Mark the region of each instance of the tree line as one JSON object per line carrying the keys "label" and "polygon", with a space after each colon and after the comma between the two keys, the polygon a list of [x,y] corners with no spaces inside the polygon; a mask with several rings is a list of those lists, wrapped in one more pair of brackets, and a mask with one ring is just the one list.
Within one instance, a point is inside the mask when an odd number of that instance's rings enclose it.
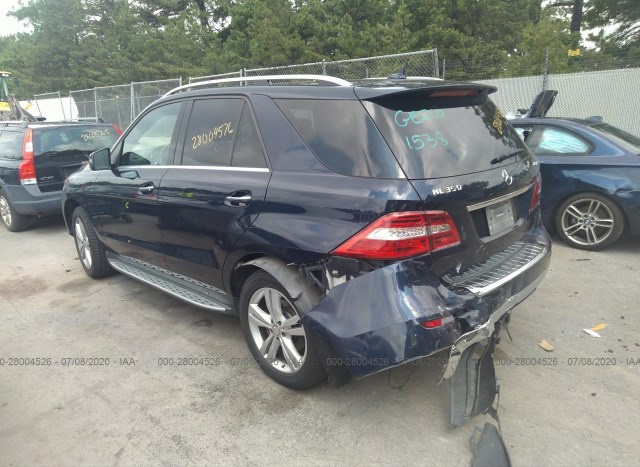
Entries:
{"label": "tree line", "polygon": [[[354,58],[436,48],[449,79],[476,79],[541,73],[546,59],[553,73],[569,71],[586,63],[596,68],[636,63],[640,60],[640,0],[572,0],[568,1],[516,0],[32,0],[10,13],[18,19],[28,21],[33,32],[0,37],[0,67],[12,72],[19,80],[13,91],[23,97],[42,92],[71,90],[158,79],[216,74],[247,68]],[[614,24],[616,29],[608,36],[599,31],[588,39],[597,48],[587,48],[579,30],[598,28]],[[581,48],[581,57],[568,57],[568,50]]]}

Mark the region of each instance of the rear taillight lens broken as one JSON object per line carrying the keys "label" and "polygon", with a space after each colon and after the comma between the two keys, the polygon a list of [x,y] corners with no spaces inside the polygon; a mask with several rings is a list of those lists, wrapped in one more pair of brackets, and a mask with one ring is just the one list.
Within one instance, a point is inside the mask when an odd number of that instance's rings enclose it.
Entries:
{"label": "rear taillight lens broken", "polygon": [[19,180],[22,185],[35,184],[37,183],[35,170],[35,166],[33,144],[33,134],[32,129],[28,128],[24,136],[23,142],[22,161],[19,166],[18,172]]}
{"label": "rear taillight lens broken", "polygon": [[540,174],[536,177],[531,200],[529,210],[530,211],[534,210],[539,204],[540,203],[541,185],[541,176]]}
{"label": "rear taillight lens broken", "polygon": [[447,212],[441,211],[412,211],[408,212],[391,213],[381,217],[338,247],[331,253],[335,255],[368,260],[400,260],[455,246],[460,244],[460,236],[453,221]]}

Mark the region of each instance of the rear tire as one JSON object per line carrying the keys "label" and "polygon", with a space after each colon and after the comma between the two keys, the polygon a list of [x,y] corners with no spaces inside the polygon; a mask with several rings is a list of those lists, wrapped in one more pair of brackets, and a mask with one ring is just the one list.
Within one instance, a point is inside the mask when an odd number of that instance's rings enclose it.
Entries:
{"label": "rear tire", "polygon": [[[308,388],[326,379],[326,375],[321,358],[321,343],[316,335],[298,323],[300,313],[293,300],[283,286],[273,276],[261,270],[252,274],[243,285],[239,303],[241,325],[245,340],[251,353],[264,372],[275,381],[291,389],[303,389]],[[304,301],[304,297],[298,297],[298,302]]]}
{"label": "rear tire", "polygon": [[610,199],[605,196],[595,193],[580,193],[570,197],[559,206],[555,219],[555,226],[558,234],[566,243],[575,248],[592,251],[601,250],[610,246],[619,238],[624,229],[624,216],[620,208]]}
{"label": "rear tire", "polygon": [[31,227],[31,216],[22,215],[17,213],[4,194],[0,193],[0,218],[7,229],[12,232],[18,232],[26,230]]}
{"label": "rear tire", "polygon": [[94,226],[88,214],[84,208],[79,207],[74,210],[72,217],[73,234],[75,241],[76,248],[80,262],[87,275],[93,278],[101,278],[112,274],[115,272],[108,263],[106,256],[106,247],[98,240]]}

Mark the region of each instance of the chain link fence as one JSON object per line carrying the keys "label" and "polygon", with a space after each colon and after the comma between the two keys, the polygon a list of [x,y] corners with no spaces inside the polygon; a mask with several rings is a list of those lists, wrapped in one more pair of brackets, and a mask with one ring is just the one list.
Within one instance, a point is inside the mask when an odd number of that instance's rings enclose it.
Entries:
{"label": "chain link fence", "polygon": [[[57,92],[38,94],[34,95],[34,99],[39,115],[42,115],[46,112],[54,112],[58,115],[62,115],[57,119],[66,119],[67,115],[61,94],[58,90]],[[70,113],[68,118],[72,118]]]}
{"label": "chain link fence", "polygon": [[244,70],[244,76],[299,74],[312,74],[333,76],[347,80],[357,80],[371,78],[386,77],[398,72],[404,67],[405,75],[414,76],[439,77],[437,49],[413,52],[337,61],[325,60],[318,62],[283,66],[249,69]]}
{"label": "chain link fence", "polygon": [[98,87],[84,90],[70,91],[69,115],[77,115],[72,118],[90,119],[101,119],[106,122],[115,124],[124,129],[149,105],[161,97],[170,90],[181,85],[181,78],[142,82],[135,82],[125,85]]}
{"label": "chain link fence", "polygon": [[[297,74],[313,74],[333,76],[352,81],[369,78],[389,76],[403,69],[407,76],[445,77],[449,79],[480,82],[497,86],[499,91],[491,96],[506,114],[515,114],[517,110],[528,108],[536,95],[544,89],[557,89],[560,93],[548,116],[583,118],[594,115],[602,115],[607,122],[640,136],[640,121],[637,117],[638,100],[636,95],[640,82],[640,64],[637,57],[605,57],[589,51],[579,58],[555,55],[543,50],[528,57],[510,57],[506,60],[490,60],[438,61],[437,49],[348,60],[323,60],[318,62],[281,66],[247,69],[226,73],[188,78],[190,84],[203,81],[247,76]],[[124,128],[147,106],[170,90],[182,84],[181,78],[73,91],[69,93],[69,104],[63,102],[67,118],[99,118]],[[36,104],[46,96],[64,102],[59,93],[35,95]]]}
{"label": "chain link fence", "polygon": [[96,116],[107,122],[115,124],[121,128],[125,128],[132,122],[132,94],[130,85],[121,85],[117,86],[96,87]]}
{"label": "chain link fence", "polygon": [[211,75],[196,77],[189,77],[189,84],[195,83],[203,81],[219,79],[239,77],[243,76],[242,70],[237,72],[233,72],[218,74]]}
{"label": "chain link fence", "polygon": [[97,117],[96,98],[96,90],[92,88],[83,90],[71,91],[69,92],[70,102],[69,114],[72,115],[75,108],[78,118],[88,119]]}
{"label": "chain link fence", "polygon": [[172,89],[182,85],[182,81],[181,77],[176,79],[172,79],[152,81],[142,82],[135,82],[131,84],[131,93],[132,97],[131,104],[131,117],[129,123],[147,107]]}

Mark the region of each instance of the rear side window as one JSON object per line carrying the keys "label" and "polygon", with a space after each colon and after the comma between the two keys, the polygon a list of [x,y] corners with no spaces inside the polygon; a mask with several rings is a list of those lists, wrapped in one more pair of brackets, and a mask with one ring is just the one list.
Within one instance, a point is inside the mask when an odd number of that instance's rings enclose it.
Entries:
{"label": "rear side window", "polygon": [[221,166],[230,167],[232,159],[235,141],[239,133],[239,125],[245,104],[242,99],[205,99],[195,100],[187,128],[182,161],[182,165],[191,166]]}
{"label": "rear side window", "polygon": [[422,179],[448,177],[479,172],[510,164],[520,159],[525,159],[530,156],[522,139],[490,100],[476,105],[445,107],[435,99],[419,95],[388,97],[382,103],[364,102],[365,107],[369,112],[396,156],[402,168],[410,179]]}
{"label": "rear side window", "polygon": [[337,173],[353,176],[385,178],[403,178],[404,176],[387,144],[360,102],[356,100],[296,100],[283,99],[275,101],[310,149],[325,166]]}
{"label": "rear side window", "polygon": [[0,159],[18,160],[22,160],[22,152],[23,134],[20,132],[1,131],[0,134]]}
{"label": "rear side window", "polygon": [[586,141],[574,134],[563,129],[551,127],[544,127],[533,148],[536,154],[585,154],[589,152],[591,146]]}
{"label": "rear side window", "polygon": [[258,168],[265,168],[266,164],[260,140],[248,105],[245,104],[242,112],[242,116],[240,120],[236,141],[233,152],[231,165],[235,167]]}
{"label": "rear side window", "polygon": [[34,152],[36,157],[41,156],[53,156],[61,154],[69,155],[83,153],[87,154],[96,150],[107,147],[111,147],[115,142],[119,136],[114,127],[77,126],[77,124],[72,126],[43,129],[34,129],[33,134]]}

